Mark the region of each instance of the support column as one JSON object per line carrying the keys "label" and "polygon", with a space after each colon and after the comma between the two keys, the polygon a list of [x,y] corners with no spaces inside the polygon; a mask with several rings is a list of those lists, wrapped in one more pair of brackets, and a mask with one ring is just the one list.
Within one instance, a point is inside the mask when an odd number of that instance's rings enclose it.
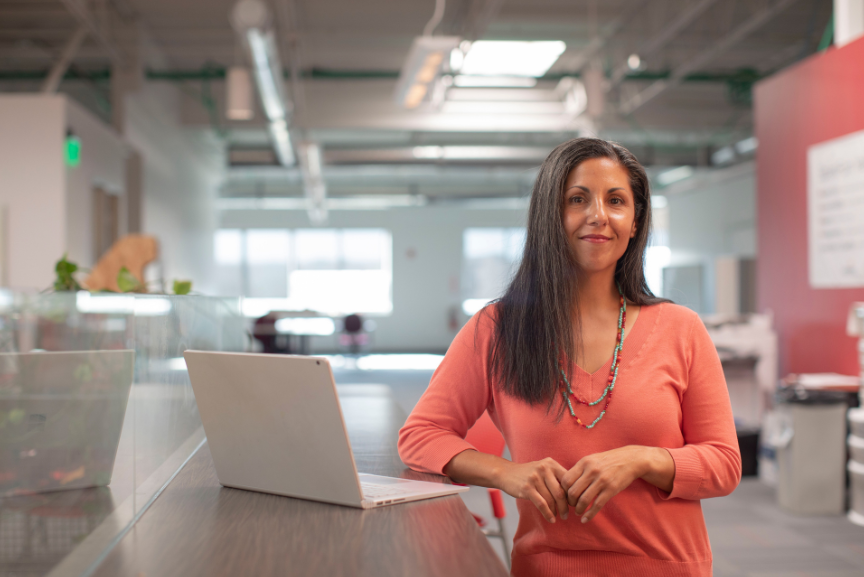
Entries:
{"label": "support column", "polygon": [[834,0],[834,42],[835,46],[840,47],[864,35],[864,0]]}

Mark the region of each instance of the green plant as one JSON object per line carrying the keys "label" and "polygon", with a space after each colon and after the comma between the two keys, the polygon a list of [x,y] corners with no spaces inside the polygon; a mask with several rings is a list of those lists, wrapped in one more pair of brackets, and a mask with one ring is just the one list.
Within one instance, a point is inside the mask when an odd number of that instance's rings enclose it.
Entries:
{"label": "green plant", "polygon": [[192,286],[192,281],[173,280],[173,291],[175,295],[187,295],[191,292]]}
{"label": "green plant", "polygon": [[119,271],[116,279],[119,290],[124,293],[134,292],[138,293],[147,292],[146,285],[143,283],[136,277],[124,266]]}
{"label": "green plant", "polygon": [[57,261],[55,268],[56,276],[53,287],[55,291],[78,291],[83,289],[73,275],[80,269],[77,264],[72,262],[67,259],[67,254],[64,253],[63,257]]}

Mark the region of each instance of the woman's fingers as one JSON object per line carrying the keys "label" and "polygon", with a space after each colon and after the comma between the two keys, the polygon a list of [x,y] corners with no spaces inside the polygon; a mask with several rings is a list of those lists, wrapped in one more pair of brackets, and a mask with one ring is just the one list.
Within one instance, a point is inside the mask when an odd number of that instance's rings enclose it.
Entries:
{"label": "woman's fingers", "polygon": [[610,491],[601,491],[594,499],[593,503],[586,513],[582,515],[581,522],[586,523],[595,517],[611,497]]}
{"label": "woman's fingers", "polygon": [[569,507],[566,495],[554,470],[547,470],[545,477],[546,487],[553,498],[558,512],[562,520],[566,520],[568,515]]}
{"label": "woman's fingers", "polygon": [[569,486],[567,493],[567,499],[569,504],[574,507],[576,506],[581,496],[590,485],[595,478],[591,475],[584,472]]}
{"label": "woman's fingers", "polygon": [[588,486],[578,497],[574,507],[575,512],[577,515],[584,516],[584,513],[605,487],[606,485],[597,481]]}
{"label": "woman's fingers", "polygon": [[537,490],[533,490],[528,493],[527,497],[535,506],[549,523],[555,523],[555,516],[546,499]]}

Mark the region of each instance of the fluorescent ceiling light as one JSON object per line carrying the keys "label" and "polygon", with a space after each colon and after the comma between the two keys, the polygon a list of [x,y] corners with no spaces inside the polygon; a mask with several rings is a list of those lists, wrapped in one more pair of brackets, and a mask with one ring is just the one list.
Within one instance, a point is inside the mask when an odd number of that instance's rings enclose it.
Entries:
{"label": "fluorescent ceiling light", "polygon": [[732,146],[727,146],[722,148],[721,148],[714,152],[711,157],[713,165],[723,165],[729,163],[733,161],[735,157],[735,152]]}
{"label": "fluorescent ceiling light", "polygon": [[415,158],[422,159],[474,160],[535,160],[539,162],[545,159],[549,152],[549,148],[541,147],[497,146],[417,146],[412,149],[412,153]]}
{"label": "fluorescent ceiling light", "polygon": [[420,105],[430,92],[432,83],[438,76],[446,57],[450,56],[451,51],[459,44],[460,38],[456,37],[432,37],[423,36],[415,38],[410,51],[401,71],[394,95],[396,103],[408,109],[413,109]]}
{"label": "fluorescent ceiling light", "polygon": [[556,61],[566,48],[566,44],[561,41],[478,41],[472,43],[469,51],[465,56],[460,72],[466,75],[509,76],[519,76],[538,77],[543,76]]}
{"label": "fluorescent ceiling light", "polygon": [[263,34],[258,28],[247,30],[247,37],[252,55],[254,66],[254,71],[265,113],[270,121],[286,118],[286,112],[284,104],[281,76],[281,71],[275,70],[272,56],[275,52],[275,45],[271,33]]}
{"label": "fluorescent ceiling light", "polygon": [[253,72],[264,112],[269,122],[269,130],[276,155],[280,163],[287,166],[296,163],[288,131],[288,124],[290,111],[284,92],[283,72],[270,22],[270,15],[266,4],[260,0],[239,0],[232,11],[232,24],[240,37],[245,40],[251,56]]}
{"label": "fluorescent ceiling light", "polygon": [[454,86],[461,87],[521,87],[530,88],[536,86],[537,81],[534,77],[518,76],[480,76],[458,75],[454,78]]}
{"label": "fluorescent ceiling light", "polygon": [[671,184],[691,177],[694,173],[693,167],[687,166],[681,166],[676,168],[666,171],[658,175],[657,180],[661,186],[667,186]]}
{"label": "fluorescent ceiling light", "polygon": [[747,138],[740,141],[735,144],[735,149],[738,153],[743,155],[755,151],[758,147],[758,139],[754,136]]}
{"label": "fluorescent ceiling light", "polygon": [[320,146],[315,143],[304,143],[301,148],[304,161],[302,165],[302,173],[304,184],[304,190],[308,203],[309,216],[313,223],[323,223],[327,218],[326,193],[326,186],[323,176],[321,152]]}

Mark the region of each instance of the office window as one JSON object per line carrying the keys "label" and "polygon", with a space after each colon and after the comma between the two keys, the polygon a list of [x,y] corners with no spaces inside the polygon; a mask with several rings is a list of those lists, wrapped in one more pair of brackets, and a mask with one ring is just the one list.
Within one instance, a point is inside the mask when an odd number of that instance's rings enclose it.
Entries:
{"label": "office window", "polygon": [[664,291],[664,281],[665,277],[664,270],[671,263],[671,251],[669,247],[669,209],[666,197],[653,195],[652,200],[653,226],[645,256],[645,267],[644,272],[649,289],[657,296],[667,296]]}
{"label": "office window", "polygon": [[501,296],[521,261],[526,232],[524,228],[469,228],[463,232],[463,274],[462,279],[463,309],[466,314],[473,315],[490,301]]}
{"label": "office window", "polygon": [[381,229],[222,229],[217,232],[214,241],[214,255],[221,294],[246,296],[244,306],[249,316],[260,316],[271,310],[312,310],[328,314],[373,313],[386,314],[392,311],[392,241],[390,233]]}

